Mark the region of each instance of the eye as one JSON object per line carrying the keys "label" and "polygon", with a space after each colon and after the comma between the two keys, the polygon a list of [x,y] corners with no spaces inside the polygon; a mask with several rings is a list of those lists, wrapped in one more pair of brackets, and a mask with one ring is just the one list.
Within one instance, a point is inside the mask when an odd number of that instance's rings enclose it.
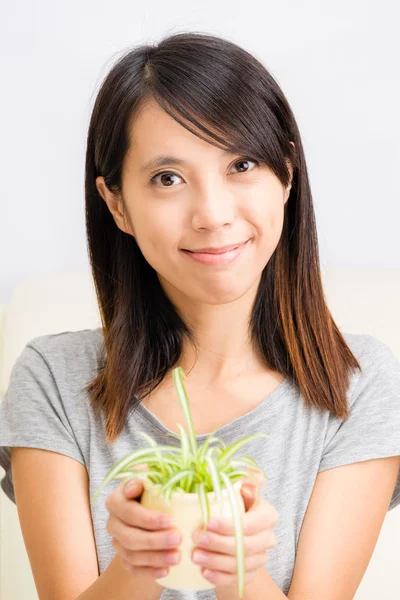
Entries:
{"label": "eye", "polygon": [[[149,180],[151,185],[155,185],[157,183],[156,180],[157,177],[162,177],[167,176],[162,181],[168,185],[161,185],[161,187],[172,187],[171,178],[175,176],[179,178],[180,176],[173,172],[164,171],[155,174]],[[259,162],[255,160],[248,157],[245,157],[235,161],[234,165],[241,164],[247,164],[251,162],[258,166]],[[245,173],[251,170],[247,168],[245,171],[238,171],[241,173]]]}
{"label": "eye", "polygon": [[164,179],[164,182],[168,182],[168,184],[166,185],[161,185],[161,187],[171,187],[170,178],[174,176],[180,177],[176,173],[170,172],[166,171],[168,172],[161,172],[156,174],[150,178],[150,184],[155,186],[156,182],[156,178],[160,176],[162,177],[167,176],[167,179]]}
{"label": "eye", "polygon": [[[250,162],[252,162],[258,166],[259,164],[259,162],[248,157],[245,157],[238,160],[233,164],[236,165],[241,163],[242,164],[246,164]],[[245,172],[249,172],[247,168]],[[244,171],[239,171],[242,172]]]}

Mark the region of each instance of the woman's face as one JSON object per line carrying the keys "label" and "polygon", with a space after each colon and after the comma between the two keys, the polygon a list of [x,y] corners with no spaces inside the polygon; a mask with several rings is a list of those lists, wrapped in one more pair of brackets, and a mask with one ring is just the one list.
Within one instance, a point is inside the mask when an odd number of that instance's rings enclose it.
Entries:
{"label": "woman's face", "polygon": [[[194,135],[174,120],[154,102],[148,102],[136,115],[130,127],[131,147],[125,158],[123,169],[122,196],[117,196],[106,189],[102,176],[95,179],[98,190],[106,201],[119,228],[135,237],[143,256],[157,272],[161,284],[171,299],[182,295],[193,301],[208,304],[224,304],[240,298],[259,282],[262,272],[278,244],[282,230],[285,204],[291,188],[284,188],[279,180],[267,166],[259,165],[248,157],[225,152]],[[211,264],[195,261],[184,249],[193,251],[204,248],[218,248],[233,244],[241,244],[249,240],[234,261]],[[179,164],[170,160],[161,166],[145,167],[159,155],[179,158]]]}

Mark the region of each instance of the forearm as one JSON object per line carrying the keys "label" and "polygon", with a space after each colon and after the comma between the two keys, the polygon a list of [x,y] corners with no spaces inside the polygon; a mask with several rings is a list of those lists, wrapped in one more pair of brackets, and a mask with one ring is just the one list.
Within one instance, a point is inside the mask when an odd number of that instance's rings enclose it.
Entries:
{"label": "forearm", "polygon": [[[271,578],[264,567],[260,567],[256,576],[249,584],[245,585],[242,600],[287,600],[288,598],[280,589]],[[216,586],[215,591],[218,600],[240,600],[237,588],[233,589],[234,588],[220,587]]]}
{"label": "forearm", "polygon": [[76,600],[144,600],[159,600],[164,589],[164,587],[157,583],[155,579],[149,578],[136,577],[128,571],[124,569],[120,560],[120,555],[116,554],[109,565],[94,583],[80,595]]}

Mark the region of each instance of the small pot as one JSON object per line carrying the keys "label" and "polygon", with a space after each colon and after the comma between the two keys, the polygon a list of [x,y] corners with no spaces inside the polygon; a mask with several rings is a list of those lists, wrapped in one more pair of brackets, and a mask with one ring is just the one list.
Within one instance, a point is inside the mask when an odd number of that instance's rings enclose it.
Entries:
{"label": "small pot", "polygon": [[[164,512],[170,515],[175,527],[179,529],[182,535],[182,541],[179,547],[181,559],[177,565],[169,565],[169,575],[157,579],[158,583],[165,587],[178,590],[199,590],[215,588],[215,584],[207,580],[201,573],[202,566],[194,563],[191,558],[193,548],[197,545],[192,541],[192,535],[194,530],[202,527],[203,522],[201,511],[201,507],[197,493],[186,493],[174,492],[171,496],[171,505],[167,506],[161,495],[149,492],[149,482],[145,481],[143,492],[141,496],[140,503],[147,508]],[[230,505],[227,488],[221,490],[223,508],[221,516],[218,500],[214,492],[208,492],[207,495],[210,508],[210,516],[225,518],[234,521]],[[243,481],[238,480],[233,485],[242,515],[246,512],[240,489]]]}

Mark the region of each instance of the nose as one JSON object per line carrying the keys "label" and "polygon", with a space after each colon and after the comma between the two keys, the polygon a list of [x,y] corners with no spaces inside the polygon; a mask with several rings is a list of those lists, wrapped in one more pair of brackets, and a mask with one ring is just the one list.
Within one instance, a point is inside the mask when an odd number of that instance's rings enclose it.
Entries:
{"label": "nose", "polygon": [[214,183],[199,191],[193,201],[191,218],[193,229],[198,229],[217,230],[223,226],[233,223],[237,210],[235,198],[223,185],[218,186]]}

